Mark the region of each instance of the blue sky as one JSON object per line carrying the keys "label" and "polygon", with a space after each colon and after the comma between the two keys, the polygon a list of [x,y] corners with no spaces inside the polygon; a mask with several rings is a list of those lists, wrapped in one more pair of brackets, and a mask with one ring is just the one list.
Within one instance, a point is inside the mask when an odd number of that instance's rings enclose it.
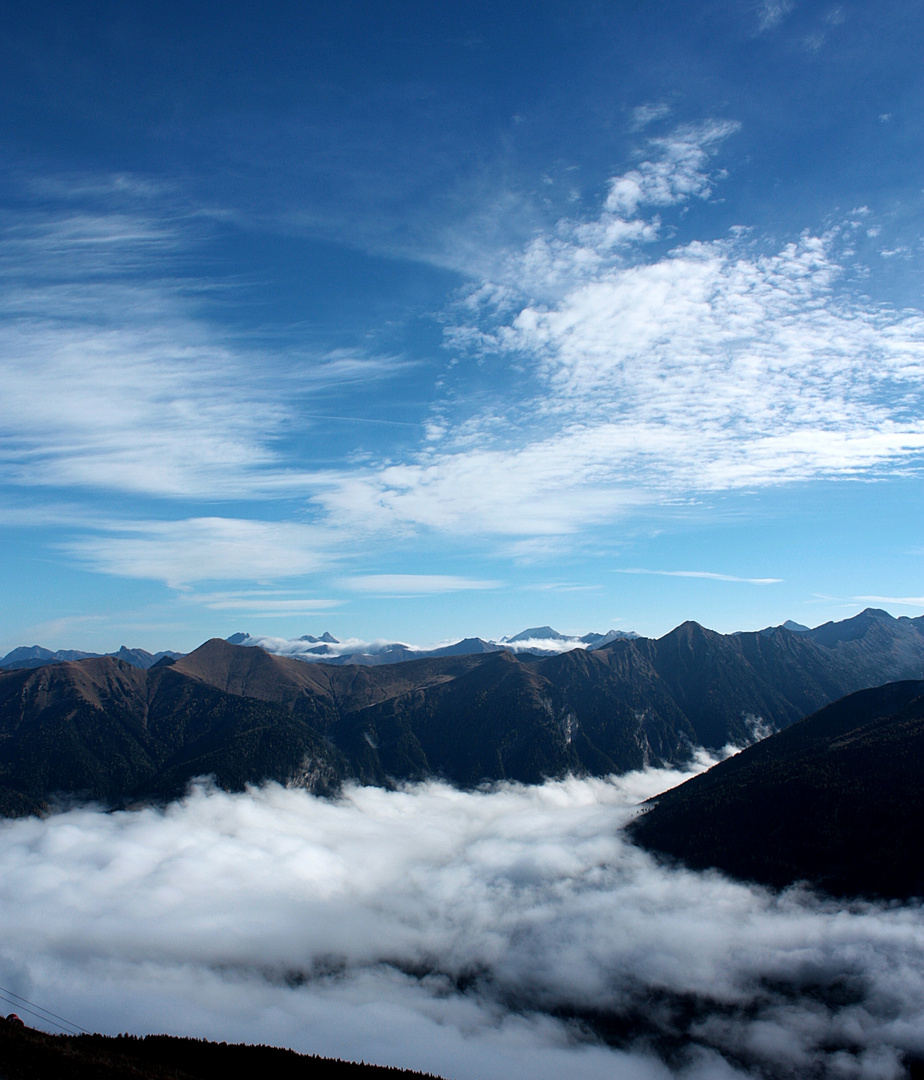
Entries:
{"label": "blue sky", "polygon": [[309,633],[425,643],[549,623],[564,632],[623,628],[657,636],[688,617],[725,632],[794,619],[812,625],[876,604],[899,616],[924,612],[924,233],[924,3],[738,1],[573,3],[223,4],[60,3],[0,6],[0,502],[1,646],[184,648],[240,630],[282,637]]}

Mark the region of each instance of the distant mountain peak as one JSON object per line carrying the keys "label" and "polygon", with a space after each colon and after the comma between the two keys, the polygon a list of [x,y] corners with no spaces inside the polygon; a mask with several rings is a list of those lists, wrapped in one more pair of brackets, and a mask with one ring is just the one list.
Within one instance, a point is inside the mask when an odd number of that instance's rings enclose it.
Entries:
{"label": "distant mountain peak", "polygon": [[777,630],[785,630],[791,633],[795,633],[802,634],[810,632],[810,628],[804,625],[791,620],[787,620],[778,626],[769,626],[759,631],[761,635],[765,636],[774,634]]}
{"label": "distant mountain peak", "polygon": [[0,669],[28,669],[55,663],[70,662],[79,660],[98,659],[103,655],[127,662],[134,667],[146,669],[165,656],[177,658],[183,654],[168,651],[152,654],[143,649],[127,647],[123,644],[117,652],[102,654],[73,650],[62,650],[52,651],[40,646],[19,647],[0,659]]}
{"label": "distant mountain peak", "polygon": [[670,631],[663,637],[668,638],[674,636],[685,638],[690,638],[715,633],[694,620],[686,620]]}
{"label": "distant mountain peak", "polygon": [[861,612],[854,618],[873,618],[893,621],[893,617],[886,610],[870,607],[868,607]]}
{"label": "distant mountain peak", "polygon": [[529,640],[568,640],[567,636],[560,633],[549,626],[536,627],[529,628],[511,637],[505,637],[501,639],[502,642],[513,643]]}

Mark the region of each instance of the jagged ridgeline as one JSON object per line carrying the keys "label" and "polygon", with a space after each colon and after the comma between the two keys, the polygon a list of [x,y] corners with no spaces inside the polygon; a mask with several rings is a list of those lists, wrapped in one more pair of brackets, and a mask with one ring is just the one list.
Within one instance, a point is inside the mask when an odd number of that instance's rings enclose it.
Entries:
{"label": "jagged ridgeline", "polygon": [[0,673],[0,812],[13,815],[45,811],[63,797],[98,800],[115,806],[176,797],[194,776],[212,775],[220,786],[237,791],[247,783],[274,780],[327,794],[347,778],[372,785],[439,777],[465,787],[506,778],[530,783],[571,772],[599,775],[653,765],[675,765],[688,761],[694,747],[749,743],[758,733],[779,730],[847,693],[894,679],[924,679],[924,620],[893,619],[884,612],[867,611],[855,618],[809,631],[778,629],[725,636],[688,622],[659,639],[616,639],[599,648],[539,657],[506,651],[439,656],[376,666],[311,664],[214,639],[187,656],[141,669],[111,655]]}

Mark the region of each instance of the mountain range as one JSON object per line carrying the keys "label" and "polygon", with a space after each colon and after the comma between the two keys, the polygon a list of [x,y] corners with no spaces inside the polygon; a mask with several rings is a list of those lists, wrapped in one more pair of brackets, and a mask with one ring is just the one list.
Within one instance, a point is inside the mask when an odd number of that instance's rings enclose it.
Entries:
{"label": "mountain range", "polygon": [[[261,648],[269,652],[306,661],[340,665],[359,664],[373,666],[441,656],[470,655],[506,650],[540,656],[549,656],[576,649],[594,650],[617,640],[638,640],[640,635],[633,631],[611,630],[604,634],[592,632],[583,635],[563,634],[546,625],[526,629],[516,634],[498,639],[466,638],[446,645],[427,648],[388,640],[368,642],[356,639],[340,640],[326,631],[319,636],[308,634],[289,639],[238,632],[225,639],[234,644]],[[123,645],[117,652],[103,654],[64,649],[53,651],[35,645],[18,647],[0,659],[0,669],[14,670],[42,666],[47,663],[94,658],[104,655],[113,656],[146,670],[166,657],[176,659],[185,654],[169,650],[153,653],[137,648],[131,649]],[[805,634],[820,641],[857,631],[841,627],[853,626],[854,620],[827,623],[814,629],[789,619],[779,626],[758,631],[765,636],[782,629]],[[900,619],[895,621],[912,625],[924,633],[924,617],[917,619]],[[870,615],[890,620],[892,616],[876,609],[868,609],[859,618]]]}
{"label": "mountain range", "polygon": [[152,666],[165,657],[176,659],[184,654],[172,651],[163,651],[153,654],[143,649],[123,646],[116,652],[105,654],[100,654],[75,650],[62,650],[52,651],[35,645],[30,647],[17,647],[0,660],[0,669],[15,670],[36,668],[51,663],[63,662],[95,658],[104,655],[112,656],[135,667],[146,669]]}
{"label": "mountain range", "polygon": [[353,640],[341,641],[326,632],[320,637],[305,635],[296,639],[285,639],[237,633],[227,639],[234,644],[261,647],[267,651],[307,661],[321,661],[332,664],[354,664],[373,665],[388,664],[429,657],[461,655],[495,652],[505,649],[517,653],[529,653],[540,656],[553,655],[574,649],[595,649],[618,639],[636,639],[639,635],[632,631],[611,630],[604,634],[593,632],[579,636],[562,634],[548,626],[529,628],[515,635],[494,640],[477,637],[464,639],[444,646],[424,648],[391,641],[365,642]]}
{"label": "mountain range", "polygon": [[530,783],[569,773],[603,775],[653,765],[675,766],[689,761],[696,747],[744,746],[857,689],[899,679],[924,679],[924,619],[898,619],[870,608],[856,617],[807,631],[780,628],[725,636],[688,621],[660,639],[617,638],[594,650],[578,649],[548,656],[497,651],[436,656],[377,666],[311,664],[215,638],[177,661],[167,655],[146,670],[109,656],[0,672],[0,812],[7,815],[41,812],[61,798],[91,798],[113,805],[176,797],[192,777],[211,774],[219,785],[232,790],[267,779],[329,793],[346,779],[381,785],[440,777],[465,788],[505,778]]}
{"label": "mountain range", "polygon": [[[448,645],[426,649],[397,642],[383,641],[378,642],[340,641],[327,631],[318,637],[308,634],[295,639],[280,639],[239,632],[226,639],[233,644],[261,647],[267,651],[308,661],[323,661],[327,663],[379,665],[434,656],[463,655],[499,651],[504,648],[515,652],[526,651],[539,655],[553,655],[571,648],[594,648],[619,638],[637,638],[637,633],[611,630],[607,634],[589,633],[582,636],[564,635],[546,626],[524,630],[518,634],[495,641],[478,638],[467,638]],[[165,657],[178,659],[183,653],[167,650],[152,654],[144,649],[122,646],[118,651],[104,654],[65,649],[53,651],[37,645],[18,647],[0,659],[0,669],[16,670],[37,667],[50,663],[96,658],[105,655],[116,657],[136,667],[147,669]]]}

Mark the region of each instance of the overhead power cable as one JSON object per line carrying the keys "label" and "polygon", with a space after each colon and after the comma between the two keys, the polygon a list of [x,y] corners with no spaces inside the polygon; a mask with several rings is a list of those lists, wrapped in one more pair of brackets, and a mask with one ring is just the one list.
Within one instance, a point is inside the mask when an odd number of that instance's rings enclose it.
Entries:
{"label": "overhead power cable", "polygon": [[87,1030],[59,1015],[52,1012],[4,987],[0,987],[0,1000],[6,1001],[17,1009],[28,1013],[47,1023],[59,1028],[67,1034],[92,1034]]}

